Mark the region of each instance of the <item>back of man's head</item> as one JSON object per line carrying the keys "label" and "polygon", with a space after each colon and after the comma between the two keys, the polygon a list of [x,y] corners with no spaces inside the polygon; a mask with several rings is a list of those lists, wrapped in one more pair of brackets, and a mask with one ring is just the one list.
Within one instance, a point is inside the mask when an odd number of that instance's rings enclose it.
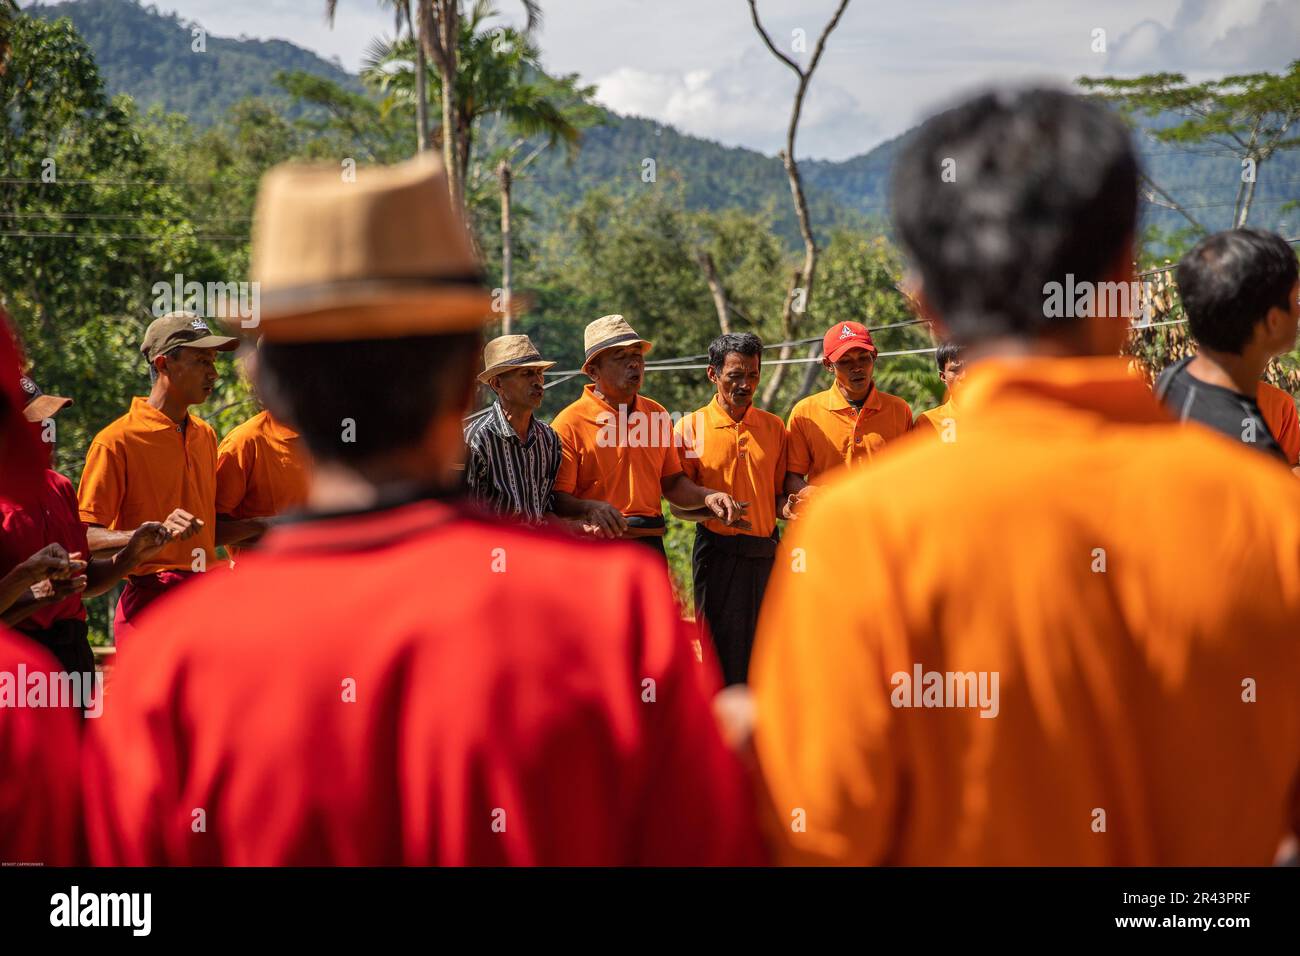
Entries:
{"label": "back of man's head", "polygon": [[1056,89],[986,92],[928,120],[902,147],[894,166],[892,190],[893,219],[899,239],[920,277],[927,304],[942,318],[953,340],[963,345],[1002,336],[1038,337],[1078,318],[1048,318],[1044,286],[1051,282],[1101,282],[1119,261],[1136,227],[1139,166],[1129,132],[1119,117],[1099,103]]}
{"label": "back of man's head", "polygon": [[1201,346],[1221,352],[1241,354],[1253,337],[1255,327],[1273,307],[1289,312],[1291,297],[1300,269],[1295,252],[1280,235],[1258,229],[1240,228],[1220,232],[1207,237],[1182,257],[1176,269],[1176,281],[1191,333]]}
{"label": "back of man's head", "polygon": [[477,332],[386,339],[291,343],[263,342],[256,357],[257,389],[274,416],[295,425],[312,456],[320,461],[359,466],[419,447],[437,420],[449,420],[457,433],[472,391],[479,341]]}

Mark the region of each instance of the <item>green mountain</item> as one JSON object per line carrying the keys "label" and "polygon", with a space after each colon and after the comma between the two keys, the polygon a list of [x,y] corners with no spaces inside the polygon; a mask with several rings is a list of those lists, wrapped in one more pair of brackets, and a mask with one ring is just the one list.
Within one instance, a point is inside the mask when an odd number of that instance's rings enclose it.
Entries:
{"label": "green mountain", "polygon": [[[242,97],[257,96],[282,103],[291,116],[297,110],[274,80],[276,72],[299,70],[321,76],[356,92],[362,89],[359,80],[341,67],[288,42],[206,36],[206,53],[192,52],[192,23],[132,0],[70,0],[62,4],[31,6],[26,12],[43,17],[69,16],[91,47],[110,91],[129,93],[143,106],[158,104],[199,124],[212,123]],[[770,211],[773,230],[793,245],[799,238],[784,171],[778,158],[692,136],[652,120],[609,113],[606,124],[585,131],[581,153],[571,165],[557,149],[543,154],[519,184],[519,201],[538,210],[543,222],[596,185],[626,194],[644,188],[645,159],[654,159],[656,181],[680,189],[687,208]],[[846,161],[802,161],[811,215],[821,235],[840,225],[855,226],[882,221],[887,211],[888,172],[902,136]],[[1144,158],[1151,175],[1210,229],[1229,227],[1241,166],[1228,152],[1201,145],[1189,151],[1144,140]],[[1251,222],[1292,236],[1300,234],[1300,210],[1282,208],[1300,198],[1300,149],[1279,155],[1262,169]],[[1186,220],[1172,210],[1145,205],[1145,222],[1169,231],[1186,227]]]}
{"label": "green mountain", "polygon": [[172,112],[182,113],[204,125],[217,119],[235,102],[251,95],[281,102],[290,110],[290,100],[273,80],[276,71],[302,71],[326,78],[356,92],[362,88],[359,80],[340,66],[286,41],[203,36],[205,51],[196,53],[193,28],[202,26],[132,0],[76,0],[50,5],[36,4],[24,9],[27,14],[48,19],[68,17],[93,50],[101,74],[110,93],[128,93],[144,108],[157,104]]}

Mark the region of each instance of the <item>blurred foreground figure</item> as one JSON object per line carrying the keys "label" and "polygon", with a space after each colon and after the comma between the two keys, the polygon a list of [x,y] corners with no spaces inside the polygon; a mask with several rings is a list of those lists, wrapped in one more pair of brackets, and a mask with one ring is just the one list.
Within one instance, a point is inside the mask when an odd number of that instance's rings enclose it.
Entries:
{"label": "blurred foreground figure", "polygon": [[697,663],[661,562],[642,548],[593,544],[488,518],[446,495],[464,452],[461,420],[471,399],[481,328],[491,306],[462,223],[449,204],[444,173],[437,159],[426,158],[342,182],[336,169],[287,165],[266,175],[256,210],[252,265],[263,305],[253,377],[269,410],[300,433],[314,462],[304,520],[271,530],[231,575],[210,576],[163,600],[144,626],[151,651],[122,662],[88,755],[89,846],[97,864],[709,864],[753,861],[757,842],[743,774],[714,726],[707,698],[718,676]]}
{"label": "blurred foreground figure", "polygon": [[[0,627],[0,865],[25,864],[68,865],[76,862],[79,791],[79,746],[76,709],[49,705],[48,696],[40,706],[30,706],[31,676],[40,674],[45,680],[61,671],[61,665],[43,648]],[[27,494],[40,487],[49,451],[24,417],[25,398],[19,386],[20,357],[5,313],[0,313],[0,494]]]}
{"label": "blurred foreground figure", "polygon": [[962,345],[969,369],[951,442],[908,442],[821,492],[789,535],[769,588],[751,672],[757,707],[754,745],[770,798],[768,814],[782,860],[805,863],[943,865],[1267,865],[1297,819],[1296,785],[1300,775],[1300,491],[1290,473],[1257,452],[1173,421],[1117,354],[1129,321],[1120,309],[1053,318],[1043,299],[1051,283],[1130,282],[1139,168],[1125,125],[1102,106],[1061,92],[1034,90],[985,94],[926,122],[897,159],[893,196],[896,229],[920,281],[919,301],[943,338]]}

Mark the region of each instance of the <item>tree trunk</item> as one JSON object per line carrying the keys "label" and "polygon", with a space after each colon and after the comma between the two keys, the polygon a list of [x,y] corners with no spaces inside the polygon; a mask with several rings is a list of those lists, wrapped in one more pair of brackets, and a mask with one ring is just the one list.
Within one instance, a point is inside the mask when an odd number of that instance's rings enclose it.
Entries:
{"label": "tree trunk", "polygon": [[1242,228],[1247,224],[1260,171],[1261,161],[1256,161],[1254,176],[1246,185],[1245,195],[1241,204],[1240,211],[1235,224],[1235,228]]}
{"label": "tree trunk", "polygon": [[503,160],[499,167],[501,203],[502,273],[503,306],[502,335],[512,334],[512,313],[511,309],[512,289],[512,246],[511,223],[511,191],[512,181],[511,170],[508,160]]}
{"label": "tree trunk", "polygon": [[441,84],[442,121],[441,144],[449,192],[453,207],[464,214],[463,185],[460,179],[456,150],[460,138],[457,131],[456,82],[458,67],[459,0],[414,0],[418,4],[427,4],[424,9],[422,40],[426,53],[438,67]]}
{"label": "tree trunk", "polygon": [[[797,402],[812,392],[822,367],[820,361],[809,361],[806,367],[804,377],[799,390],[794,399]],[[813,344],[809,351],[809,358],[820,358],[822,354],[822,342]]]}
{"label": "tree trunk", "polygon": [[718,318],[721,334],[729,334],[731,329],[727,299],[725,290],[719,278],[713,258],[708,251],[700,250],[695,257],[703,272],[710,291]]}
{"label": "tree trunk", "polygon": [[[803,268],[791,286],[782,314],[782,330],[786,340],[794,339],[801,317],[807,313],[812,301],[817,252],[806,201],[795,156],[795,143],[804,97],[824,51],[827,39],[840,20],[850,0],[841,0],[820,35],[808,66],[802,67],[776,46],[762,24],[757,9],[757,0],[749,0],[753,25],[770,52],[793,71],[799,79],[787,129],[786,144],[781,156],[793,196],[796,214],[805,249]],[[763,404],[771,406],[781,385],[787,365],[777,365],[763,395]],[[781,358],[789,358],[793,348],[785,345],[781,351]],[[800,307],[794,308],[796,296]]]}
{"label": "tree trunk", "polygon": [[[789,342],[793,337],[793,308],[795,292],[800,284],[800,273],[796,270],[792,275],[788,292],[783,304],[781,322],[782,340]],[[784,364],[773,365],[773,371],[763,392],[762,401],[764,406],[770,407],[774,402],[788,366]],[[778,354],[778,359],[787,360],[793,355],[794,347],[788,344],[782,346]]]}
{"label": "tree trunk", "polygon": [[417,149],[420,154],[429,150],[429,131],[427,77],[427,60],[423,42],[426,14],[424,0],[415,0],[415,80],[417,139]]}

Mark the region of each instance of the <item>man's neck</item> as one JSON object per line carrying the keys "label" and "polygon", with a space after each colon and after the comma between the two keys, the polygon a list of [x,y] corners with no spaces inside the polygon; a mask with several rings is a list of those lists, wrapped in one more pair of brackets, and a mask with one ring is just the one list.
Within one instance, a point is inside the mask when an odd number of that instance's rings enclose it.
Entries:
{"label": "man's neck", "polygon": [[1256,397],[1259,381],[1267,366],[1268,359],[1255,355],[1249,350],[1239,355],[1202,348],[1187,366],[1188,373],[1199,381],[1226,388],[1252,398]]}
{"label": "man's neck", "polygon": [[170,395],[161,380],[155,382],[146,400],[150,406],[160,411],[177,424],[183,424],[188,418],[188,404]]}
{"label": "man's neck", "polygon": [[322,462],[315,465],[308,494],[307,509],[312,512],[325,513],[367,510],[376,507],[380,502],[411,495],[430,485],[428,481],[412,477],[408,467],[391,464],[358,469],[336,463]]}
{"label": "man's neck", "polygon": [[839,386],[841,392],[847,401],[855,405],[863,405],[874,387],[874,380],[868,384],[867,388],[859,394],[852,394],[842,385]]}
{"label": "man's neck", "polygon": [[521,441],[526,438],[533,413],[531,408],[521,405],[508,404],[503,401],[501,405],[502,411],[507,421],[512,427]]}
{"label": "man's neck", "polygon": [[719,405],[735,423],[742,421],[747,411],[751,406],[750,404],[742,405],[734,405],[727,402],[720,392],[717,395]]}

